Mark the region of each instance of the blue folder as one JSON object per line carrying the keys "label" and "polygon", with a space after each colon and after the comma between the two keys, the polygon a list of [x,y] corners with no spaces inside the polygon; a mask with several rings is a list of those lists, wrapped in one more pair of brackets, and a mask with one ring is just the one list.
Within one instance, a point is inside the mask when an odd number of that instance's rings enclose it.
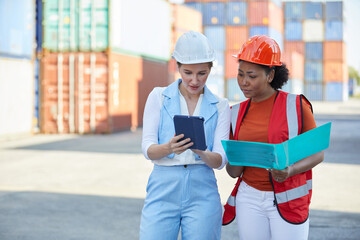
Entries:
{"label": "blue folder", "polygon": [[269,169],[273,168],[276,169],[284,169],[290,165],[302,159],[328,148],[329,146],[330,138],[331,122],[330,122],[301,134],[280,144],[274,144],[242,141],[226,140],[221,141],[226,154],[229,161],[230,165],[259,167]]}

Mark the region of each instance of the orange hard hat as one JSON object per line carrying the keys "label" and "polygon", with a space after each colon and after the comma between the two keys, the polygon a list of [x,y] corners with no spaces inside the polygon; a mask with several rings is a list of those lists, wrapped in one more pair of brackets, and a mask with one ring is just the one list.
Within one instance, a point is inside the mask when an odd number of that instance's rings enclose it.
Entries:
{"label": "orange hard hat", "polygon": [[268,36],[264,35],[257,35],[250,38],[243,44],[241,49],[238,55],[234,55],[237,59],[245,61],[262,65],[273,66],[281,66],[282,64],[280,60],[281,56],[281,52],[279,46],[276,41]]}

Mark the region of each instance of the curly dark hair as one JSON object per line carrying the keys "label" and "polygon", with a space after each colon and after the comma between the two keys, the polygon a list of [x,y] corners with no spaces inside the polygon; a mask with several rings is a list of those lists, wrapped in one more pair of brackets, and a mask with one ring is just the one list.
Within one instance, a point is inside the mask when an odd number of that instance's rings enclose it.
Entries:
{"label": "curly dark hair", "polygon": [[275,66],[271,67],[263,65],[258,65],[261,66],[265,71],[267,76],[273,69],[275,71],[274,78],[270,84],[273,89],[276,90],[281,89],[282,86],[288,81],[289,77],[289,71],[286,66],[283,62],[281,66]]}

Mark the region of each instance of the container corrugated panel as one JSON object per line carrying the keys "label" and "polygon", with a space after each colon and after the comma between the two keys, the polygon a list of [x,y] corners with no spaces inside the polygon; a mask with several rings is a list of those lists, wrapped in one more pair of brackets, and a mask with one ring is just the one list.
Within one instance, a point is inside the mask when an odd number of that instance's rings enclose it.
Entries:
{"label": "container corrugated panel", "polygon": [[247,23],[247,2],[228,2],[226,6],[226,9],[227,25],[246,25]]}
{"label": "container corrugated panel", "polygon": [[320,41],[324,41],[324,22],[321,20],[304,20],[303,25],[303,40],[306,41],[311,42]]}
{"label": "container corrugated panel", "polygon": [[289,51],[285,52],[285,51],[283,52],[281,61],[286,64],[286,65],[289,70],[289,77],[292,78],[300,79],[304,79],[304,55],[299,53],[295,51]]}
{"label": "container corrugated panel", "polygon": [[349,94],[348,88],[348,84],[346,83],[333,82],[329,82],[325,84],[325,100],[328,101],[344,101],[348,100]]}
{"label": "container corrugated panel", "polygon": [[[150,1],[146,0],[135,0],[129,1],[127,0],[111,1],[111,11],[110,15],[111,29],[111,47],[116,52],[148,57],[167,61],[170,57],[171,31],[171,16],[170,5],[168,2],[161,0],[154,0]],[[157,13],[156,14],[148,9],[156,9]]]}
{"label": "container corrugated panel", "polygon": [[210,76],[221,76],[223,79],[223,77],[225,73],[225,58],[224,51],[219,50],[215,50],[216,58],[214,62],[213,61],[213,66],[210,73]]}
{"label": "container corrugated panel", "polygon": [[323,99],[323,83],[305,83],[304,89],[306,98],[311,101],[322,101]]}
{"label": "container corrugated panel", "polygon": [[236,78],[238,73],[238,61],[236,57],[233,57],[233,55],[237,55],[239,51],[240,50],[229,50],[225,52],[225,77],[226,79],[231,78]]}
{"label": "container corrugated panel", "polygon": [[185,1],[185,5],[198,11],[202,13],[202,3],[200,2],[189,2]]}
{"label": "container corrugated panel", "polygon": [[322,82],[323,80],[323,65],[322,61],[305,61],[305,69],[304,76],[305,82]]}
{"label": "container corrugated panel", "polygon": [[204,35],[208,38],[210,43],[216,51],[217,50],[225,50],[225,45],[226,41],[225,36],[226,36],[225,31],[225,27],[223,26],[205,26],[204,29]]}
{"label": "container corrugated panel", "polygon": [[210,75],[207,80],[206,84],[208,88],[209,88],[211,92],[220,97],[224,97],[224,76],[214,76]]}
{"label": "container corrugated panel", "polygon": [[285,14],[285,19],[288,20],[302,20],[303,18],[303,2],[285,2],[284,7]]}
{"label": "container corrugated panel", "polygon": [[32,127],[34,103],[34,69],[33,62],[25,59],[1,58],[0,56],[0,136],[3,135],[3,136],[15,134],[28,134],[32,132]]}
{"label": "container corrugated panel", "polygon": [[251,37],[257,35],[267,35],[274,39],[278,44],[281,50],[283,50],[283,37],[282,33],[270,27],[260,26],[252,26],[254,27],[250,27],[249,33],[249,37]]}
{"label": "container corrugated panel", "polygon": [[325,41],[324,43],[323,41],[324,47],[324,61],[331,60],[339,61],[343,61],[346,60],[346,46],[344,42],[342,41]]}
{"label": "container corrugated panel", "polygon": [[249,2],[248,7],[248,12],[249,12],[248,16],[249,20],[248,21],[249,25],[264,26],[268,26],[273,28],[282,33],[284,31],[283,26],[283,13],[282,9],[277,6],[273,3],[268,1],[256,1],[252,2]]}
{"label": "container corrugated panel", "polygon": [[35,78],[34,79],[34,108],[33,121],[33,125],[34,129],[38,130],[39,128],[39,111],[40,113],[39,104],[39,100],[40,102],[39,95],[39,82],[40,78],[39,73],[40,68],[39,67],[39,60],[37,59],[35,59],[34,64],[34,74]]}
{"label": "container corrugated panel", "polygon": [[82,1],[68,1],[48,0],[44,2],[43,23],[43,31],[44,39],[42,44],[46,51],[57,52],[80,51],[104,51],[109,47],[108,32],[108,1],[106,0],[94,1],[94,6],[90,0]]}
{"label": "container corrugated panel", "polygon": [[301,41],[302,39],[302,31],[303,25],[302,27],[302,22],[298,21],[286,21],[285,24],[285,31],[284,29],[285,35],[285,40],[288,41]]}
{"label": "container corrugated panel", "polygon": [[249,37],[249,33],[248,28],[247,26],[226,26],[226,50],[240,50],[241,47],[246,41]]}
{"label": "container corrugated panel", "polygon": [[227,92],[226,96],[230,101],[234,101],[239,102],[243,101],[247,99],[244,95],[242,91],[241,91],[237,81],[237,78],[231,78],[226,80],[227,88]]}
{"label": "container corrugated panel", "polygon": [[323,58],[323,43],[321,42],[306,42],[305,45],[305,56],[306,60],[322,60]]}
{"label": "container corrugated panel", "polygon": [[24,58],[31,59],[34,57],[35,39],[35,4],[33,0],[13,0],[11,1],[0,1],[0,55],[13,57],[20,58]]}
{"label": "container corrugated panel", "polygon": [[323,3],[321,2],[305,2],[305,8],[304,6],[305,12],[305,18],[308,19],[322,19],[323,17]]}
{"label": "container corrugated panel", "polygon": [[332,61],[328,60],[330,61],[324,61],[324,81],[327,82],[348,82],[348,68],[346,62],[342,61]]}
{"label": "container corrugated panel", "polygon": [[300,41],[285,41],[284,44],[284,52],[296,52],[302,55],[306,54],[305,53],[305,46],[304,42]]}
{"label": "container corrugated panel", "polygon": [[36,51],[39,52],[42,50],[43,34],[42,30],[43,30],[42,26],[43,8],[42,0],[36,0]]}
{"label": "container corrugated panel", "polygon": [[225,3],[219,2],[209,2],[207,3],[203,3],[203,7],[202,11],[203,15],[203,25],[222,25],[226,24],[225,7]]}
{"label": "container corrugated panel", "polygon": [[343,3],[342,1],[332,2],[328,1],[326,2],[325,3],[325,19],[328,20],[342,20],[343,18]]}
{"label": "container corrugated panel", "polygon": [[343,22],[341,21],[326,21],[325,24],[325,40],[328,41],[339,41],[344,40],[343,35]]}
{"label": "container corrugated panel", "polygon": [[171,4],[172,15],[173,19],[173,27],[176,31],[185,32],[191,30],[195,31],[202,32],[202,13],[190,7],[184,5],[176,4]]}

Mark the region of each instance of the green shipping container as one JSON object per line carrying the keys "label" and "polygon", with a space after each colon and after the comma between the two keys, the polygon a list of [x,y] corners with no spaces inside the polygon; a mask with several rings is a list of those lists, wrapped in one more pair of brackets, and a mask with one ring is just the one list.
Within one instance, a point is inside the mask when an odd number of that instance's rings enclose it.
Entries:
{"label": "green shipping container", "polygon": [[43,0],[43,39],[42,47],[48,51],[55,52],[82,51],[104,51],[109,47],[108,28],[108,13],[109,11],[108,0]]}

